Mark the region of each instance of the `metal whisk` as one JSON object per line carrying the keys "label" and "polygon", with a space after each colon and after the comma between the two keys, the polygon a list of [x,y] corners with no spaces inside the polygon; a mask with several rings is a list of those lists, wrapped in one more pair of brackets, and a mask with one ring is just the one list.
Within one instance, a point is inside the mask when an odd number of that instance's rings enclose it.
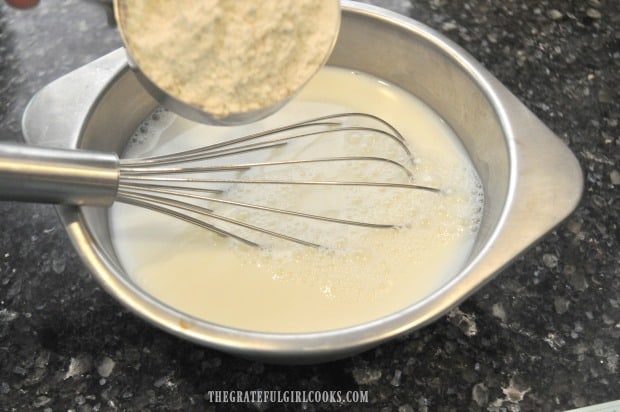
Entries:
{"label": "metal whisk", "polygon": [[[236,201],[222,197],[224,190],[204,185],[239,184],[388,187],[400,189],[414,189],[439,192],[437,188],[412,184],[413,176],[409,166],[387,157],[369,156],[341,156],[219,165],[199,164],[209,160],[284,146],[295,140],[311,137],[327,138],[335,133],[346,132],[370,132],[375,136],[392,140],[411,162],[412,157],[404,139],[397,130],[384,120],[372,115],[360,113],[343,113],[313,119],[195,149],[173,154],[139,159],[119,159],[118,154],[90,151],[40,148],[8,143],[0,144],[0,199],[70,205],[109,206],[116,201],[156,211],[193,224],[222,235],[231,237],[251,245],[258,246],[255,242],[217,226],[215,222],[224,222],[304,245],[316,247],[320,245],[221,215],[203,204],[211,202],[340,224],[362,226],[372,228],[394,228],[399,224],[368,222],[304,213],[298,211]],[[293,164],[317,164],[329,162],[363,162],[380,162],[398,170],[402,177],[400,182],[351,181],[341,180],[318,181],[304,180],[269,180],[218,178],[216,172],[237,171]],[[346,125],[344,121],[355,117],[368,119],[372,122],[371,126]]]}

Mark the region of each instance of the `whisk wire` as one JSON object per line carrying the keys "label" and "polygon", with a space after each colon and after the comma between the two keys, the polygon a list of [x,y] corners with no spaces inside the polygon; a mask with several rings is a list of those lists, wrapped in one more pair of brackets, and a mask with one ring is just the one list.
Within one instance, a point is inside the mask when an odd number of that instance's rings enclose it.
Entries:
{"label": "whisk wire", "polygon": [[[320,135],[327,135],[331,133],[349,131],[361,131],[377,133],[394,140],[408,156],[412,156],[404,138],[394,127],[384,120],[373,115],[362,113],[342,113],[344,114],[331,115],[305,121],[248,135],[198,148],[172,154],[142,158],[136,161],[129,159],[123,159],[122,164],[127,167],[145,166],[154,163],[161,165],[196,160],[204,160],[206,155],[222,156],[243,153],[248,148],[255,150],[270,148],[275,143],[282,143],[296,139]],[[364,117],[378,122],[389,130],[389,132],[375,127],[359,126],[343,126],[341,122],[327,122],[323,120],[337,119],[346,117]],[[320,130],[271,139],[266,141],[234,147],[235,146],[248,141],[276,135],[280,133],[306,127],[330,127],[330,129]],[[229,149],[217,152],[214,150],[229,146]]]}
{"label": "whisk wire", "polygon": [[[402,135],[386,121],[373,115],[362,113],[344,113],[316,118],[202,147],[168,155],[155,156],[139,159],[121,159],[119,169],[119,186],[117,200],[166,214],[210,230],[220,235],[229,236],[255,246],[255,242],[198,218],[186,214],[186,212],[201,216],[307,246],[318,247],[322,245],[255,225],[217,213],[203,204],[218,204],[333,223],[373,228],[396,228],[405,225],[392,223],[377,223],[328,216],[223,198],[228,189],[217,187],[202,187],[206,184],[231,185],[260,184],[271,185],[351,186],[422,190],[438,194],[439,189],[412,183],[414,176],[410,168],[399,161],[388,157],[374,156],[337,156],[306,159],[296,159],[261,161],[232,164],[212,164],[198,165],[191,162],[206,161],[261,150],[274,149],[288,144],[294,140],[312,137],[322,138],[328,136],[348,136],[352,133],[367,132],[369,136],[389,138],[397,144],[405,158],[413,165],[412,155]],[[244,173],[255,168],[295,165],[305,165],[341,162],[347,166],[351,162],[377,162],[398,170],[404,181],[348,181],[344,180],[262,179],[243,177]],[[378,123],[380,128],[364,125],[344,125],[345,121],[353,117],[364,118]],[[242,173],[238,178],[218,177],[211,173],[232,172]],[[190,176],[195,174],[205,174],[209,176]],[[209,196],[204,194],[213,192],[216,196]],[[188,203],[192,201],[200,204]]]}
{"label": "whisk wire", "polygon": [[[171,215],[177,215],[169,212],[175,212],[171,208],[175,208],[202,215],[249,229],[275,237],[310,247],[320,248],[321,245],[301,239],[277,232],[273,231],[238,220],[215,214],[212,210],[189,203],[175,200],[158,196],[135,193],[128,193],[124,192],[119,194],[119,201],[134,204],[137,202],[150,209],[159,211]],[[258,244],[240,236],[212,225],[186,215],[181,215],[183,220],[198,225],[222,235],[231,236],[250,245],[258,246]],[[167,205],[169,208],[162,207]]]}
{"label": "whisk wire", "polygon": [[[242,170],[247,170],[255,167],[276,166],[313,163],[353,161],[364,161],[383,162],[391,164],[397,167],[405,173],[408,178],[413,178],[412,172],[405,166],[398,162],[388,158],[371,156],[345,156],[343,157],[337,157],[275,161],[248,163],[244,163],[232,165],[189,167],[170,168],[156,167],[150,167],[147,169],[121,167],[121,174],[131,175],[133,173],[145,175],[198,173],[211,172],[216,172]],[[286,181],[294,185],[295,181]]]}

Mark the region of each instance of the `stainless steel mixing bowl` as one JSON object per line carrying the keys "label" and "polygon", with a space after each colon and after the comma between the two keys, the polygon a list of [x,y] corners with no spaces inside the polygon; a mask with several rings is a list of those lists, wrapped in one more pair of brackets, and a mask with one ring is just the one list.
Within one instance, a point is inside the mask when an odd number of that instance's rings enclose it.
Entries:
{"label": "stainless steel mixing bowl", "polygon": [[[307,334],[276,334],[234,329],[193,318],[161,303],[141,290],[124,271],[114,251],[109,232],[107,210],[102,208],[58,207],[58,211],[78,252],[103,288],[132,311],[161,328],[183,338],[241,356],[276,362],[314,362],[337,358],[362,351],[393,337],[424,325],[438,318],[478,289],[523,251],[565,218],[576,207],[583,189],[583,177],[576,159],[563,143],[477,62],[459,47],[427,27],[404,17],[372,6],[344,2],[341,31],[329,64],[369,73],[395,84],[419,97],[443,117],[461,139],[476,167],[484,185],[486,200],[481,226],[472,254],[458,273],[430,296],[386,317],[350,328]],[[25,138],[30,144],[121,151],[137,126],[157,105],[128,68],[124,50],[117,50],[49,84],[35,96],[26,111],[23,124]]]}

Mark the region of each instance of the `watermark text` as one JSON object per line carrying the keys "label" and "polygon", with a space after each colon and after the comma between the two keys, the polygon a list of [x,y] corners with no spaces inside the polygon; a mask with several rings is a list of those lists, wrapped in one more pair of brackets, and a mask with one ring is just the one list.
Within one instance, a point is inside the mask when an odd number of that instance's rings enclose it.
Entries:
{"label": "watermark text", "polygon": [[243,391],[239,390],[214,390],[206,392],[206,400],[212,403],[322,403],[368,403],[368,391],[364,391],[318,390],[314,391],[310,390],[247,390]]}

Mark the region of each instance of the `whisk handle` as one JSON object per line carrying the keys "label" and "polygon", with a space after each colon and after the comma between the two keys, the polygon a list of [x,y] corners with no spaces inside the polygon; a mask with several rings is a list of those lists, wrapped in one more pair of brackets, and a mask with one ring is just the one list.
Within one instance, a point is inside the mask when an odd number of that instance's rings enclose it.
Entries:
{"label": "whisk handle", "polygon": [[117,192],[119,176],[119,160],[117,154],[91,151],[34,147],[21,144],[0,143],[0,200],[7,200],[44,203],[78,205],[107,206],[114,202]]}

